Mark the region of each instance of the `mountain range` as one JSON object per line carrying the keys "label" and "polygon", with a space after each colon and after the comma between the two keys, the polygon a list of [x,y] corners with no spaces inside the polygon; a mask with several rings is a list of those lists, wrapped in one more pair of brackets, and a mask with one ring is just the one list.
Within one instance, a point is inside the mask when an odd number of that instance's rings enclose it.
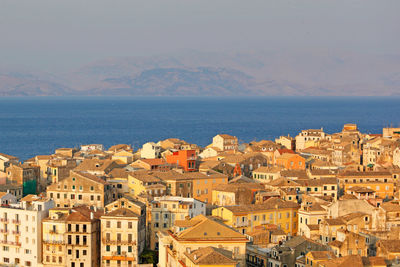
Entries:
{"label": "mountain range", "polygon": [[270,95],[299,96],[339,96],[350,95],[383,96],[400,95],[400,56],[392,55],[376,55],[365,53],[333,52],[320,50],[311,53],[268,51],[230,54],[226,53],[216,53],[186,52],[177,55],[142,57],[133,57],[111,58],[92,62],[71,71],[62,73],[49,73],[27,70],[0,68],[0,96],[53,96],[76,95],[159,96],[234,96],[255,95],[266,96]]}

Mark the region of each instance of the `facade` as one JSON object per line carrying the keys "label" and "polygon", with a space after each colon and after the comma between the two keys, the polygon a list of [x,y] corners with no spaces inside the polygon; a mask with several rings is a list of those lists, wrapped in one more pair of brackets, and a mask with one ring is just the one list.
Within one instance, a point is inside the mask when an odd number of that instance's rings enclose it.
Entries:
{"label": "facade", "polygon": [[206,213],[206,204],[202,202],[192,198],[188,198],[169,196],[155,197],[151,204],[151,213],[150,236],[150,249],[158,249],[158,244],[156,234],[158,231],[165,230],[169,229],[174,226],[175,220],[184,220],[187,218],[192,218],[200,214],[205,215]]}
{"label": "facade", "polygon": [[153,142],[148,142],[143,145],[141,150],[140,153],[141,158],[146,159],[152,159],[159,158],[161,155],[161,150],[162,150],[161,146],[158,145]]}
{"label": "facade", "polygon": [[98,211],[89,209],[86,205],[72,208],[55,208],[50,211],[49,217],[43,220],[43,233],[42,237],[43,241],[43,266],[49,266],[87,267],[91,266],[96,267],[100,266],[100,222],[99,218],[102,213]]}
{"label": "facade", "polygon": [[137,214],[131,210],[126,208],[119,208],[105,214],[101,218],[101,266],[107,266],[114,267],[121,266],[130,267],[137,266],[139,262],[139,257],[144,249],[145,237],[140,230],[140,214]]}
{"label": "facade", "polygon": [[303,170],[306,168],[305,163],[305,159],[299,155],[295,154],[287,153],[285,153],[275,159],[276,163],[277,166],[290,170]]}
{"label": "facade", "polygon": [[277,226],[288,234],[294,235],[297,233],[298,225],[298,216],[297,212],[299,207],[296,203],[290,201],[286,201],[276,198],[270,198],[261,204],[257,204],[236,206],[229,206],[216,208],[212,211],[212,215],[223,219],[226,224],[244,234],[253,231],[258,226],[265,224],[273,224]]}
{"label": "facade", "polygon": [[0,207],[0,244],[1,249],[0,258],[0,265],[23,266],[37,266],[41,263],[42,257],[42,229],[41,224],[43,219],[48,215],[49,209],[53,207],[54,205],[53,201],[33,195],[27,195],[18,203],[11,203]]}
{"label": "facade", "polygon": [[76,205],[88,205],[92,207],[103,208],[104,206],[112,201],[113,190],[106,181],[94,175],[88,173],[76,171],[71,171],[69,177],[62,180],[57,183],[49,185],[47,188],[47,196],[54,200],[56,207],[63,207],[70,208]]}
{"label": "facade", "polygon": [[232,151],[230,150],[237,151],[238,149],[238,141],[237,137],[226,134],[219,134],[214,137],[213,138],[212,147],[215,147],[221,150],[222,151]]}
{"label": "facade", "polygon": [[174,151],[171,155],[167,155],[166,158],[167,163],[178,166],[182,168],[186,171],[195,171],[196,169],[196,151],[194,150],[177,150],[179,151]]}
{"label": "facade", "polygon": [[244,267],[245,265],[246,244],[248,243],[248,239],[243,235],[237,232],[223,224],[202,215],[200,215],[188,220],[176,221],[176,226],[174,230],[164,231],[158,232],[159,244],[159,261],[158,266],[163,267],[171,267],[186,266],[186,257],[196,250],[209,247],[219,248],[232,253],[232,259],[238,262],[238,267]]}

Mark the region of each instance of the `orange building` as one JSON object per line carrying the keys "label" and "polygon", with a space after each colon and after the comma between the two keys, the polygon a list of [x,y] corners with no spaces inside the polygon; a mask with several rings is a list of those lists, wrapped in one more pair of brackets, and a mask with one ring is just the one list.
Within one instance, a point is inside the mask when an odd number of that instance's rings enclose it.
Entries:
{"label": "orange building", "polygon": [[228,176],[222,174],[215,171],[210,170],[206,172],[197,172],[188,174],[186,175],[192,179],[193,189],[193,198],[201,201],[207,203],[211,203],[212,199],[212,191],[215,186],[223,184],[228,184]]}
{"label": "orange building", "polygon": [[345,193],[350,193],[353,189],[351,188],[355,188],[361,186],[367,189],[371,189],[371,190],[375,191],[376,198],[377,197],[383,199],[387,197],[392,198],[394,194],[394,183],[392,182],[382,182],[376,181],[378,182],[373,181],[375,182],[352,183],[345,183],[344,185],[344,189]]}
{"label": "orange building", "polygon": [[282,155],[277,157],[276,160],[276,165],[290,170],[304,170],[305,168],[305,159],[299,155],[297,154],[287,153],[283,153]]}
{"label": "orange building", "polygon": [[195,150],[181,150],[173,152],[171,155],[167,155],[166,158],[167,163],[176,165],[181,167],[186,171],[195,171],[196,167],[196,154]]}

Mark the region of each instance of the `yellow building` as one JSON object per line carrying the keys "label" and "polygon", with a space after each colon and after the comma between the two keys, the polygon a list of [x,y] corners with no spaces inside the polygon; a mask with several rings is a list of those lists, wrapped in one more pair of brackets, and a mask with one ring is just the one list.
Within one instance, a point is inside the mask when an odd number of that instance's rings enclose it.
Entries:
{"label": "yellow building", "polygon": [[100,230],[100,223],[99,219],[101,212],[91,210],[85,206],[80,206],[71,209],[63,208],[55,208],[50,210],[49,217],[42,222],[42,226],[43,230],[42,235],[43,240],[42,259],[43,266],[64,266],[79,267],[100,266],[100,250],[98,238]]}
{"label": "yellow building", "polygon": [[150,231],[150,249],[158,249],[158,244],[156,236],[156,233],[161,230],[165,230],[169,229],[174,226],[175,220],[183,220],[186,218],[192,218],[196,216],[201,214],[206,215],[206,204],[200,201],[193,198],[187,198],[172,196],[165,196],[161,197],[155,197],[151,204],[151,220],[149,229]]}
{"label": "yellow building", "polygon": [[287,233],[294,235],[297,233],[298,224],[297,226],[298,217],[297,212],[299,208],[299,205],[291,201],[285,201],[278,198],[271,198],[260,204],[220,207],[213,210],[212,215],[222,218],[226,224],[237,229],[244,234],[253,231],[256,226],[267,224],[274,224]]}
{"label": "yellow building", "polygon": [[212,253],[208,247],[218,248],[219,250],[212,249],[214,252],[227,254],[221,251],[229,251],[233,260],[238,262],[238,266],[245,267],[245,262],[246,246],[248,239],[243,235],[221,223],[207,217],[202,214],[191,219],[175,222],[175,228],[172,230],[158,232],[159,242],[159,267],[192,266],[221,266],[213,262],[208,265],[200,265],[194,260],[196,255],[201,257],[199,252],[203,253],[207,250]]}
{"label": "yellow building", "polygon": [[87,205],[99,208],[104,208],[104,206],[113,200],[113,195],[115,191],[106,181],[94,175],[85,172],[75,171],[71,171],[69,177],[62,180],[57,183],[52,184],[47,187],[47,196],[54,200],[56,207],[63,207],[70,208],[76,205]]}
{"label": "yellow building", "polygon": [[140,236],[140,226],[139,228],[140,215],[126,208],[119,208],[106,214],[101,217],[101,257],[102,266],[119,267],[128,267],[135,266],[139,263],[138,259],[144,248],[140,239],[144,240],[145,236]]}
{"label": "yellow building", "polygon": [[166,194],[166,185],[159,178],[154,176],[150,174],[146,171],[137,171],[129,174],[128,179],[129,193],[134,196],[145,195],[154,196],[152,197],[158,196],[162,196]]}

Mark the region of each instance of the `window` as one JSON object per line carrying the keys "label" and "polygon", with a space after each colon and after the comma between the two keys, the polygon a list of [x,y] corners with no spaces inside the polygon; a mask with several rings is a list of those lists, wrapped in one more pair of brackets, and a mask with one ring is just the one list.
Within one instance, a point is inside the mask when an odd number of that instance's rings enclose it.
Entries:
{"label": "window", "polygon": [[110,250],[110,245],[106,245],[106,251],[109,252]]}
{"label": "window", "polygon": [[87,251],[85,250],[83,250],[82,253],[83,255],[87,255]]}
{"label": "window", "polygon": [[94,187],[92,185],[90,188],[91,191],[94,191]]}
{"label": "window", "polygon": [[106,228],[110,228],[110,224],[111,225],[110,221],[106,221]]}
{"label": "window", "polygon": [[132,246],[128,246],[128,252],[132,252]]}
{"label": "window", "polygon": [[128,229],[132,229],[132,222],[128,222]]}
{"label": "window", "polygon": [[70,249],[68,249],[68,255],[72,255],[72,250]]}
{"label": "window", "polygon": [[117,221],[117,228],[121,228],[121,221]]}

